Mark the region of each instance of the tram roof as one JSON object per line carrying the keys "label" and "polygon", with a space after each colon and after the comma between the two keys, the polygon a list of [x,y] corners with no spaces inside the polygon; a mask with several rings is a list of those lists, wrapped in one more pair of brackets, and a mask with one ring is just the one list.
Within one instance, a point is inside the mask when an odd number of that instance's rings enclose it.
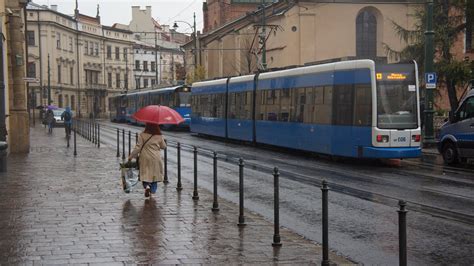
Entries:
{"label": "tram roof", "polygon": [[223,78],[215,80],[204,81],[193,83],[193,88],[197,88],[206,86],[210,86],[225,85],[227,83],[227,79],[229,78]]}
{"label": "tram roof", "polygon": [[315,65],[283,70],[276,71],[263,73],[259,75],[259,80],[263,80],[267,79],[276,78],[283,76],[287,77],[289,76],[293,76],[309,74],[320,72],[327,72],[337,70],[357,69],[364,68],[372,68],[375,64],[373,60],[364,59],[360,60],[354,60],[337,62],[318,65]]}
{"label": "tram roof", "polygon": [[139,95],[146,94],[152,92],[164,92],[173,91],[179,88],[184,87],[184,85],[180,85],[178,86],[168,87],[156,89],[152,89],[135,92],[134,92],[123,94],[120,95]]}

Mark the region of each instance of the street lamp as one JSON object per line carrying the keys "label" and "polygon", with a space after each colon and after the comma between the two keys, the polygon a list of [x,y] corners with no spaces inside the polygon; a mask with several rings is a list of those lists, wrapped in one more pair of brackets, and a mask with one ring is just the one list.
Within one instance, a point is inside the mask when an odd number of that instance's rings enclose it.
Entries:
{"label": "street lamp", "polygon": [[194,49],[194,71],[196,71],[197,65],[197,44],[196,25],[196,17],[195,13],[193,14],[194,22],[193,26],[189,23],[185,21],[175,21],[173,27],[175,30],[176,31],[178,27],[177,22],[185,23],[186,24],[193,29],[193,33]]}
{"label": "street lamp", "polygon": [[[434,47],[433,40],[434,36],[433,25],[433,0],[427,0],[426,5],[426,17],[425,46],[425,73],[433,73],[434,69],[433,65]],[[428,88],[425,86],[425,106],[424,115],[425,119],[424,138],[424,145],[429,146],[433,145],[435,141],[434,138],[433,115],[434,114],[433,105],[433,88]],[[425,79],[425,84],[428,83]]]}

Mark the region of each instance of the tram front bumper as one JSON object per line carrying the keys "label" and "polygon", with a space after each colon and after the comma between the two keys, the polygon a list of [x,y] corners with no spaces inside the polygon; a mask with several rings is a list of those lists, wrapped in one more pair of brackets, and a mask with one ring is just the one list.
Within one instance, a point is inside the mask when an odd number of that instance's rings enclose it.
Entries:
{"label": "tram front bumper", "polygon": [[363,147],[363,152],[362,157],[367,158],[373,158],[392,159],[413,158],[417,158],[421,157],[422,152],[420,147],[407,147],[389,148],[367,147]]}

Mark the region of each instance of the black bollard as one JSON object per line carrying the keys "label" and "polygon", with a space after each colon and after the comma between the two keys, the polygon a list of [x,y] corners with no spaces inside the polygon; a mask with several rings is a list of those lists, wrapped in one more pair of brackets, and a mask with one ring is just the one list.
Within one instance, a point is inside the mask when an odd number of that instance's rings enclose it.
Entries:
{"label": "black bollard", "polygon": [[[167,146],[164,150],[164,180],[164,184],[168,184],[169,182],[168,178],[167,165],[168,165],[167,158],[167,151],[168,147]],[[168,145],[166,139],[165,141],[166,145]]]}
{"label": "black bollard", "polygon": [[74,156],[77,156],[77,143],[76,138],[77,138],[76,134],[77,130],[77,120],[74,124]]}
{"label": "black bollard", "polygon": [[70,135],[67,134],[67,130],[66,132],[66,136],[67,144],[67,148],[70,148]]}
{"label": "black bollard", "polygon": [[197,183],[198,182],[197,177],[197,152],[198,154],[197,148],[195,145],[193,149],[194,159],[194,188],[193,195],[192,199],[195,200],[199,200],[198,190]]}
{"label": "black bollard", "polygon": [[92,140],[93,144],[96,144],[97,140],[97,134],[96,125],[94,121],[92,124]]}
{"label": "black bollard", "polygon": [[116,147],[117,145],[116,149],[117,147],[117,152],[116,156],[117,158],[120,157],[120,149],[119,140],[120,136],[119,134],[119,130],[117,127],[117,143]]}
{"label": "black bollard", "polygon": [[323,252],[323,259],[321,263],[321,265],[325,266],[329,266],[328,245],[328,189],[329,191],[326,180],[323,180],[322,183],[322,213],[323,217],[322,218],[323,234],[322,238]]}
{"label": "black bollard", "polygon": [[179,141],[177,144],[177,171],[178,181],[176,190],[180,191],[184,188],[182,188],[181,179],[181,155],[180,157],[181,149]]}
{"label": "black bollard", "polygon": [[98,129],[98,125],[99,124],[95,123],[95,143],[98,147],[98,139],[99,139],[98,135],[99,131]]}
{"label": "black bollard", "polygon": [[100,148],[100,124],[97,124],[97,148]]}
{"label": "black bollard", "polygon": [[239,219],[238,226],[242,227],[246,225],[245,223],[244,212],[244,181],[243,174],[244,166],[244,162],[242,158],[240,158],[239,161]]}
{"label": "black bollard", "polygon": [[407,264],[407,244],[406,223],[406,214],[407,212],[405,208],[406,206],[406,202],[404,201],[399,201],[398,205],[400,209],[396,212],[398,212],[399,224],[399,265],[404,266],[408,265]]}
{"label": "black bollard", "polygon": [[214,212],[218,212],[219,210],[218,200],[217,189],[217,154],[215,151],[213,154],[213,204],[212,211]]}
{"label": "black bollard", "polygon": [[131,151],[131,131],[129,131],[128,138],[128,154],[130,157]]}
{"label": "black bollard", "polygon": [[277,247],[283,246],[282,245],[281,240],[279,232],[279,171],[277,167],[275,167],[274,170],[273,174],[274,178],[274,233],[272,246]]}
{"label": "black bollard", "polygon": [[122,129],[122,160],[125,160],[125,129]]}

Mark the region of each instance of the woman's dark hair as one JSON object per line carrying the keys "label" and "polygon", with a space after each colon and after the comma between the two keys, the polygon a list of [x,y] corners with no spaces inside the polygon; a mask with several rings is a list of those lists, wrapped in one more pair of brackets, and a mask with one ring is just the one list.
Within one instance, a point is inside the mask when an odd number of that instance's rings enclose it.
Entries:
{"label": "woman's dark hair", "polygon": [[161,131],[159,125],[156,124],[146,123],[144,132],[153,135],[161,135]]}

